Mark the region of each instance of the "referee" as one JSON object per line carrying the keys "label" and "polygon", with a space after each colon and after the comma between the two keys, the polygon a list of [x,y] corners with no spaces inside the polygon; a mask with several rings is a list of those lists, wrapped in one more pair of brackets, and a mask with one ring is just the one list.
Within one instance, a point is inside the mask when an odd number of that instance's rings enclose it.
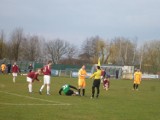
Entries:
{"label": "referee", "polygon": [[94,78],[92,89],[92,94],[91,99],[94,98],[95,90],[96,87],[97,89],[97,93],[96,98],[98,98],[100,91],[99,86],[100,88],[100,84],[101,72],[100,66],[98,66],[96,67],[97,71],[96,72],[92,74],[90,78]]}

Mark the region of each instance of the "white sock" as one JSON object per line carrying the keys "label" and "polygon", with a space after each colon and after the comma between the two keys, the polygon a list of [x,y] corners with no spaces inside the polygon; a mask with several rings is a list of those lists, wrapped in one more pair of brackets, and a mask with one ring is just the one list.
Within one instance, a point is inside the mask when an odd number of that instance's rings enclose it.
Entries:
{"label": "white sock", "polygon": [[13,81],[15,84],[15,77],[13,77]]}
{"label": "white sock", "polygon": [[47,85],[47,94],[49,94],[50,90],[50,86]]}
{"label": "white sock", "polygon": [[40,89],[41,92],[45,86],[46,85],[42,85]]}
{"label": "white sock", "polygon": [[29,91],[30,92],[32,92],[32,84],[30,84],[28,85]]}

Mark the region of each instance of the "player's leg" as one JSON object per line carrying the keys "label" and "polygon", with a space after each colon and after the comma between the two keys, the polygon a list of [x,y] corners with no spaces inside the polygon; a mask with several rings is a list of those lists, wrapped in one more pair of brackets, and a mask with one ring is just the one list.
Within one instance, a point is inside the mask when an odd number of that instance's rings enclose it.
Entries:
{"label": "player's leg", "polygon": [[29,92],[30,93],[32,93],[32,82],[29,82],[28,86]]}
{"label": "player's leg", "polygon": [[76,95],[75,94],[73,90],[68,90],[66,94],[68,96],[74,95],[72,96]]}
{"label": "player's leg", "polygon": [[16,79],[17,73],[14,73],[12,74],[13,76],[13,82],[14,84]]}
{"label": "player's leg", "polygon": [[79,78],[78,83],[78,92],[81,97],[81,90],[82,86],[82,82]]}
{"label": "player's leg", "polygon": [[99,97],[100,89],[100,80],[96,80],[97,93],[96,97],[98,98]]}
{"label": "player's leg", "polygon": [[134,82],[133,86],[133,90],[137,89],[136,88],[136,84]]}
{"label": "player's leg", "polygon": [[47,88],[47,95],[50,95],[50,78],[51,80],[50,76],[47,76],[47,80],[46,78],[47,82],[46,80]]}
{"label": "player's leg", "polygon": [[95,90],[95,86],[92,86],[92,94],[91,98],[94,98]]}
{"label": "player's leg", "polygon": [[135,89],[138,90],[138,86],[139,86],[137,83]]}
{"label": "player's leg", "polygon": [[30,94],[32,91],[32,79],[28,77],[27,76],[28,88]]}
{"label": "player's leg", "polygon": [[91,98],[94,98],[95,90],[95,81],[96,83],[95,79],[93,82],[92,89],[92,94]]}
{"label": "player's leg", "polygon": [[44,74],[43,81],[44,79],[43,83],[44,82],[39,91],[39,92],[41,95],[44,88],[46,83],[46,78]]}
{"label": "player's leg", "polygon": [[47,95],[50,95],[50,84],[47,84]]}
{"label": "player's leg", "polygon": [[86,95],[85,94],[85,89],[86,83],[87,82],[83,81],[82,88],[82,96]]}

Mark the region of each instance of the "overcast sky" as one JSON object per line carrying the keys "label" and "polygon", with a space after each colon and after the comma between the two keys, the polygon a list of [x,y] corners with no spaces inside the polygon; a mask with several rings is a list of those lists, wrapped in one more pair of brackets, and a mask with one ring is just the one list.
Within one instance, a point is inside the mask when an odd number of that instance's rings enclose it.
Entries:
{"label": "overcast sky", "polygon": [[0,30],[4,30],[4,32],[8,34],[12,32],[16,28],[22,27],[25,33],[34,34],[42,36],[47,39],[54,39],[59,38],[70,42],[77,45],[82,44],[77,41],[83,41],[90,37],[97,35],[104,39],[111,39],[117,37],[123,37],[133,39],[137,38],[139,43],[142,43],[147,40],[160,39],[160,0],[0,0]]}

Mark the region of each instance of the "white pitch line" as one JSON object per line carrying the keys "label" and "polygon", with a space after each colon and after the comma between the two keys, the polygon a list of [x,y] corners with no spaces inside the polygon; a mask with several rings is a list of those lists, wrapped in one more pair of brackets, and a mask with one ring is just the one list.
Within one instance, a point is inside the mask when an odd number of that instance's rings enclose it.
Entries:
{"label": "white pitch line", "polygon": [[45,105],[51,106],[49,105],[56,106],[61,106],[65,105],[63,106],[69,105],[71,104],[21,104],[7,103],[0,103],[0,105],[5,105],[18,106],[47,106]]}
{"label": "white pitch line", "polygon": [[71,104],[59,102],[55,101],[47,100],[39,98],[38,98],[27,96],[17,94],[8,92],[0,91],[2,93],[3,93],[16,96],[21,97],[32,99],[33,99],[46,102],[59,104],[66,105],[71,105]]}

